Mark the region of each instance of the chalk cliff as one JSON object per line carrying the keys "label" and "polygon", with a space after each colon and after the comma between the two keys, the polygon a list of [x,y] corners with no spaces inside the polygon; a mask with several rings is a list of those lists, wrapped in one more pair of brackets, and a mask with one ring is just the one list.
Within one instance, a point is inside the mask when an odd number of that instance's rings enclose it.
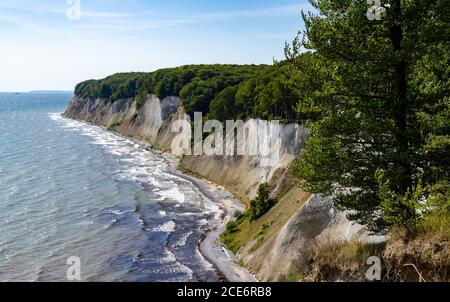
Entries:
{"label": "chalk cliff", "polygon": [[[272,135],[281,135],[278,143],[270,147],[269,154],[279,150],[280,156],[273,165],[267,166],[262,164],[265,158],[260,156],[182,156],[179,166],[181,170],[207,179],[227,189],[247,205],[256,195],[256,190],[261,183],[267,182],[271,184],[274,195],[280,196],[280,202],[261,220],[266,221],[271,231],[258,244],[258,249],[253,248],[256,241],[249,237],[238,253],[246,266],[250,270],[261,280],[280,280],[289,273],[294,262],[298,266],[307,259],[302,256],[314,246],[335,241],[339,242],[364,237],[365,233],[362,227],[347,220],[344,213],[335,210],[331,200],[317,195],[313,197],[297,187],[286,184],[287,170],[291,162],[300,152],[308,132],[303,126],[296,124],[283,125],[265,121],[251,119],[246,122],[247,129],[254,129],[261,125],[275,129]],[[149,95],[144,103],[138,108],[134,99],[122,99],[112,102],[102,99],[86,99],[75,97],[64,114],[67,118],[85,121],[105,127],[116,132],[142,140],[159,150],[171,153],[171,143],[176,134],[171,132],[171,125],[177,119],[190,119],[184,112],[179,97],[167,97],[160,101],[155,95]],[[246,139],[255,134],[251,130],[245,135]]]}

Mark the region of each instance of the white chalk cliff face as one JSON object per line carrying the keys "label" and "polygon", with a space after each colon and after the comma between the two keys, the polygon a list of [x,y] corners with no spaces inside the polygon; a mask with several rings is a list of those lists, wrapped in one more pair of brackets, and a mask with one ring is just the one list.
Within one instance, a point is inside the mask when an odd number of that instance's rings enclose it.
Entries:
{"label": "white chalk cliff face", "polygon": [[[236,142],[236,146],[245,146],[247,150],[258,150],[261,146],[264,139],[271,143],[267,144],[264,152],[247,152],[244,154],[257,154],[255,155],[215,156],[192,156],[184,157],[179,168],[195,173],[225,187],[244,202],[248,203],[256,197],[256,192],[260,184],[271,181],[275,173],[281,170],[285,170],[299,153],[303,146],[304,139],[307,135],[307,130],[303,127],[297,124],[290,124],[286,125],[255,119],[250,119],[245,123],[244,128],[248,130],[242,138],[237,137]],[[265,136],[263,140],[261,136]]]}
{"label": "white chalk cliff face", "polygon": [[121,99],[114,102],[110,102],[102,99],[82,99],[77,97],[72,100],[63,116],[70,118],[80,120],[103,126],[107,128],[112,129],[122,134],[131,136],[147,142],[151,144],[155,144],[159,136],[159,130],[163,127],[163,122],[168,120],[173,114],[177,113],[180,103],[180,99],[176,97],[168,97],[161,101],[155,96],[151,94],[141,108],[137,108],[133,99]]}
{"label": "white chalk cliff face", "polygon": [[[259,134],[255,129],[268,128],[268,139],[277,143],[271,145],[267,151],[269,155],[279,154],[272,165],[267,165],[267,157],[262,155],[250,156],[183,156],[180,161],[180,169],[207,179],[225,188],[247,204],[255,197],[258,186],[265,182],[277,183],[277,176],[282,175],[304,146],[304,142],[308,134],[308,130],[299,124],[280,124],[254,119],[245,122],[245,128],[249,129],[245,135],[246,142],[236,141],[237,144],[247,143],[250,148],[255,148],[251,144],[259,144],[258,140],[251,140]],[[247,251],[240,254],[250,269],[262,280],[275,280],[288,272],[293,260],[301,263],[303,254],[309,250],[313,244],[324,244],[333,241],[344,241],[366,237],[367,234],[362,227],[347,220],[344,213],[335,210],[330,199],[315,194],[305,205],[299,207],[296,213],[276,236],[271,244],[261,248],[254,252]],[[136,107],[134,99],[126,99],[118,100],[113,103],[106,100],[74,98],[63,116],[84,121],[103,126],[119,133],[145,141],[155,148],[170,153],[172,141],[177,134],[171,132],[171,126],[174,121],[181,119],[188,120],[189,118],[184,112],[179,97],[170,97],[160,100],[155,95],[149,95],[147,100],[140,108]]]}
{"label": "white chalk cliff face", "polygon": [[[270,181],[276,171],[286,169],[303,147],[303,143],[308,134],[307,129],[297,124],[290,124],[286,125],[255,119],[246,121],[244,128],[246,129],[244,140],[236,140],[236,146],[245,145],[247,149],[258,150],[263,140],[276,143],[268,144],[268,149],[262,154],[247,156],[184,156],[179,167],[199,175],[225,187],[247,203],[256,196],[256,192],[259,184]],[[170,152],[172,140],[178,134],[171,131],[171,126],[174,121],[180,119],[189,119],[180,106],[180,99],[176,97],[168,97],[160,101],[155,95],[150,95],[145,103],[140,108],[136,108],[134,99],[124,99],[118,100],[113,103],[100,99],[87,99],[75,98],[70,104],[64,115],[69,118],[81,120],[100,125],[126,135],[140,139],[149,143],[157,149]]]}
{"label": "white chalk cliff face", "polygon": [[370,235],[366,229],[357,223],[349,221],[346,217],[346,213],[335,209],[331,199],[320,195],[312,195],[308,201],[301,207],[275,237],[272,243],[269,242],[255,253],[250,253],[243,256],[246,262],[252,267],[258,267],[256,274],[260,280],[267,280],[274,281],[282,279],[290,272],[294,270],[306,273],[310,264],[310,256],[313,255],[315,249],[341,243],[349,242],[355,240],[367,243],[376,243],[385,241],[385,237],[381,236]]}

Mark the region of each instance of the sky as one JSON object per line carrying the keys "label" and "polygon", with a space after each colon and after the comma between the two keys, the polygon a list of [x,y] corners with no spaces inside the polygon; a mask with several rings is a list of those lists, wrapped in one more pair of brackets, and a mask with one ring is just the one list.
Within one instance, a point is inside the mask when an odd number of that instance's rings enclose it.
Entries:
{"label": "sky", "polygon": [[271,64],[274,59],[283,59],[284,42],[292,40],[303,27],[300,14],[302,9],[309,10],[311,5],[305,0],[166,0],[162,1],[144,0],[0,0],[0,91],[61,90],[72,91],[78,82],[88,79],[98,79],[117,72],[140,71],[147,72],[162,68],[191,64]]}

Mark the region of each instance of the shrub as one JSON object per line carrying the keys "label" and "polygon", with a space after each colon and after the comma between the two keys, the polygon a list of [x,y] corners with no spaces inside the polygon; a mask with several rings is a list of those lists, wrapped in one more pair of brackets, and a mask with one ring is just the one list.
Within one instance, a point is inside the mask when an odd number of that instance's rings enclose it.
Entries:
{"label": "shrub", "polygon": [[269,185],[266,183],[260,185],[258,189],[258,195],[256,199],[252,201],[250,207],[249,211],[250,215],[250,221],[254,221],[261,217],[265,214],[276,204],[276,200],[271,198],[270,197],[270,192]]}
{"label": "shrub", "polygon": [[414,190],[409,191],[403,196],[398,196],[389,189],[389,182],[384,180],[382,173],[379,173],[378,178],[380,186],[381,209],[384,213],[384,219],[390,224],[401,228],[406,232],[405,236],[410,238],[419,235],[424,235],[431,234],[441,236],[450,236],[450,182],[444,181],[439,182],[433,185],[423,186],[420,178]]}
{"label": "shrub", "polygon": [[391,225],[396,225],[400,226],[406,230],[406,236],[411,237],[415,236],[422,229],[423,216],[421,214],[426,198],[426,191],[423,187],[420,179],[414,190],[409,190],[405,195],[401,196],[391,190],[389,180],[385,180],[384,173],[382,172],[377,172],[377,177],[379,185],[379,194],[381,201],[381,208],[384,213],[384,220]]}
{"label": "shrub", "polygon": [[429,189],[430,193],[430,196],[427,201],[427,207],[428,211],[425,214],[423,223],[425,232],[439,236],[450,237],[450,183],[444,181],[436,184]]}
{"label": "shrub", "polygon": [[237,231],[239,225],[239,221],[231,221],[227,223],[226,227],[226,231],[230,233],[233,233]]}
{"label": "shrub", "polygon": [[241,220],[244,216],[245,214],[239,211],[236,211],[233,216],[236,220]]}

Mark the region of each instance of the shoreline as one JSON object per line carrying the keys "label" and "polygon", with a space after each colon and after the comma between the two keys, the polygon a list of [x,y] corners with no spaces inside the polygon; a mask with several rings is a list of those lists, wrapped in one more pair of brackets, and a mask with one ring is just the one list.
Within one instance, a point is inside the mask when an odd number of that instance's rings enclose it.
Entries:
{"label": "shoreline", "polygon": [[242,203],[229,192],[218,185],[211,182],[206,179],[200,178],[184,173],[178,169],[179,158],[170,153],[155,149],[151,144],[133,137],[124,135],[118,132],[110,130],[103,126],[91,123],[86,121],[68,118],[62,112],[60,116],[66,119],[73,120],[101,128],[106,131],[130,140],[140,145],[149,152],[153,152],[163,157],[167,162],[171,169],[170,173],[191,183],[201,194],[219,207],[222,212],[220,216],[220,223],[209,228],[198,244],[198,249],[203,258],[215,268],[219,276],[223,278],[225,282],[258,282],[257,278],[246,269],[235,262],[236,258],[234,254],[219,243],[219,237],[226,229],[226,225],[232,218],[234,212],[246,210]]}
{"label": "shoreline", "polygon": [[224,247],[219,241],[219,237],[226,229],[226,225],[232,218],[233,214],[237,211],[245,211],[244,206],[229,192],[217,185],[207,180],[198,178],[185,174],[178,170],[174,174],[191,182],[203,195],[214,203],[218,204],[222,211],[221,219],[220,223],[209,230],[199,244],[199,250],[203,257],[215,267],[225,278],[227,282],[258,282],[257,278],[251,274],[248,270],[236,263],[236,256],[229,250]]}

